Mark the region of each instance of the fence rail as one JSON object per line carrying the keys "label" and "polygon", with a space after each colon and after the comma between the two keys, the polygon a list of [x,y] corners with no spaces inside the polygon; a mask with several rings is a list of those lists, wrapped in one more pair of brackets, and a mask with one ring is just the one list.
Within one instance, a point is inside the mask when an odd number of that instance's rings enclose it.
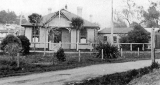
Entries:
{"label": "fence rail", "polygon": [[[75,49],[78,51],[80,49],[89,49],[91,51],[95,50],[95,47],[100,44],[94,43],[63,43],[59,42],[61,43],[57,43],[45,42],[47,43],[41,42],[33,42],[31,43],[33,48],[34,43],[36,45],[38,45],[43,48],[46,49],[46,48],[50,48],[50,50],[61,47],[65,49]],[[128,51],[133,51],[134,44],[135,45],[140,45],[142,46],[138,48],[143,50],[143,51],[147,49],[147,50],[150,49],[151,49],[151,43],[114,43],[114,45],[118,46],[119,49],[124,47],[121,46],[125,45],[129,47]],[[68,48],[67,47],[68,45]]]}

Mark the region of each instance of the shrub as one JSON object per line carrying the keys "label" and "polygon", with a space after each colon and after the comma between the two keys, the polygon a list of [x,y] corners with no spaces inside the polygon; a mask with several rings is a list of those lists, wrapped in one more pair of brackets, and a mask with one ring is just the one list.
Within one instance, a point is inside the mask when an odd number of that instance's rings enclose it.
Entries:
{"label": "shrub", "polygon": [[18,36],[17,37],[21,40],[22,46],[22,50],[20,51],[24,54],[28,54],[30,49],[30,44],[31,44],[29,40],[26,36],[22,35]]}
{"label": "shrub", "polygon": [[21,46],[19,44],[15,43],[8,43],[4,48],[4,52],[7,53],[11,56],[16,56],[18,52],[19,53],[21,50]]}
{"label": "shrub", "polygon": [[56,54],[56,56],[58,60],[63,62],[66,61],[66,56],[64,52],[63,48],[59,48],[59,49]]}
{"label": "shrub", "polygon": [[159,68],[159,66],[158,62],[153,62],[150,67],[151,69],[155,69]]}
{"label": "shrub", "polygon": [[104,59],[111,58],[117,58],[119,55],[118,47],[114,45],[112,45],[109,43],[103,44],[105,43],[101,43],[96,47],[96,51],[97,49],[99,53],[98,53],[97,57],[102,57],[100,56],[101,54],[102,48],[103,50]]}
{"label": "shrub", "polygon": [[5,46],[10,43],[16,43],[20,46],[21,46],[21,42],[19,38],[11,34],[8,35],[2,40],[1,45],[1,49],[4,50]]}
{"label": "shrub", "polygon": [[[132,29],[129,33],[128,31],[128,35],[122,36],[120,40],[121,43],[148,43],[150,38],[149,34],[143,27],[139,25],[135,25],[133,31]],[[142,50],[143,45],[141,44],[137,44],[132,46],[133,50],[137,50],[139,46],[140,50]],[[120,46],[126,50],[128,50],[130,47],[130,45],[123,45],[125,44],[122,45]],[[144,48],[147,48],[147,45],[144,45]]]}

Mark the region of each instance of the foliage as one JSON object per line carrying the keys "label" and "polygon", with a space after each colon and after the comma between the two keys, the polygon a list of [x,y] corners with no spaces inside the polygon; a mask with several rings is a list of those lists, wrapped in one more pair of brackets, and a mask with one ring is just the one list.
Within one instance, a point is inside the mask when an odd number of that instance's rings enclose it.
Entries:
{"label": "foliage", "polygon": [[16,56],[18,52],[19,53],[21,50],[21,46],[17,43],[9,43],[5,46],[4,51],[4,52],[9,54],[11,56]]}
{"label": "foliage", "polygon": [[72,26],[76,29],[81,29],[84,23],[84,22],[81,18],[77,17],[78,18],[72,18],[71,23]]}
{"label": "foliage", "polygon": [[2,40],[1,45],[1,49],[4,50],[5,46],[10,43],[17,43],[19,47],[20,45],[21,47],[21,42],[19,38],[11,34],[8,35]]}
{"label": "foliage", "polygon": [[59,48],[59,49],[56,54],[56,56],[58,60],[63,62],[66,61],[66,56],[64,52],[63,48]]}
{"label": "foliage", "polygon": [[159,67],[159,66],[158,62],[152,62],[151,66],[149,67],[152,69],[156,69],[154,68],[158,69]]}
{"label": "foliage", "polygon": [[151,4],[152,4],[151,8],[150,6],[147,12],[145,10],[143,14],[143,15],[145,19],[145,21],[147,25],[147,27],[158,27],[158,21],[160,16],[160,12],[156,9],[157,4],[152,2]]}
{"label": "foliage", "polygon": [[119,55],[118,47],[110,44],[111,43],[105,43],[107,44],[101,43],[96,47],[96,51],[97,49],[99,53],[98,53],[97,57],[102,57],[99,55],[103,55],[101,53],[103,48],[103,50],[104,59],[106,59],[117,58]]}
{"label": "foliage", "polygon": [[[8,11],[10,10],[7,11],[3,10],[1,11],[0,12],[0,23],[4,24],[7,23],[11,24],[12,23],[19,24],[19,22],[20,20],[16,18],[18,17],[15,13],[14,11]],[[23,16],[22,24],[23,23],[24,23],[28,20],[24,19],[24,16]]]}
{"label": "foliage", "polygon": [[[123,43],[148,43],[150,38],[149,34],[143,27],[139,25],[135,25],[134,28],[135,29],[127,33],[129,34],[126,36],[121,37],[120,42]],[[140,50],[142,50],[142,46],[144,45],[136,45],[132,46],[133,48],[133,50],[137,50],[139,46]],[[124,49],[128,49],[129,47],[125,45],[123,45],[121,46],[126,48]],[[145,47],[147,47],[146,45]]]}
{"label": "foliage", "polygon": [[30,23],[37,25],[36,26],[41,22],[42,18],[42,16],[36,13],[32,13],[32,14],[28,16]]}
{"label": "foliage", "polygon": [[21,40],[22,48],[21,52],[24,54],[28,54],[30,49],[30,44],[31,44],[29,40],[26,36],[22,35],[18,36],[17,37]]}

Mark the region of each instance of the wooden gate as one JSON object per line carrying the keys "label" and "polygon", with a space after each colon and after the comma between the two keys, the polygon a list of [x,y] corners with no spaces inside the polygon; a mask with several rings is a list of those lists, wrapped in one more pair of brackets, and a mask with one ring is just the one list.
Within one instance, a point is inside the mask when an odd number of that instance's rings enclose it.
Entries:
{"label": "wooden gate", "polygon": [[49,43],[49,50],[56,51],[60,48],[60,43]]}

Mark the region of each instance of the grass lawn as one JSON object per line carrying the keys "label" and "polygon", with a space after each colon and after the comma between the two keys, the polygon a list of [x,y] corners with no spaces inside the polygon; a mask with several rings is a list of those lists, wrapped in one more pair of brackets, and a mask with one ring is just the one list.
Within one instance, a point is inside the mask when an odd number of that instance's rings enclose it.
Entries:
{"label": "grass lawn", "polygon": [[[81,62],[78,62],[78,53],[73,54],[66,54],[66,61],[64,62],[57,62],[57,61],[53,56],[53,54],[46,54],[46,56],[43,56],[43,53],[30,53],[29,55],[23,56],[21,57],[20,62],[21,60],[20,67],[21,68],[15,68],[15,64],[13,63],[11,63],[11,57],[7,56],[2,53],[0,53],[0,78],[4,77],[13,76],[24,75],[33,73],[37,73],[51,71],[61,70],[74,68],[78,67],[82,67],[96,64],[111,63],[119,63],[131,61],[142,60],[146,59],[150,59],[150,53],[146,53],[140,54],[140,57],[137,57],[137,53],[124,53],[124,56],[126,57],[123,57],[116,59],[102,60],[98,58],[96,58],[96,54],[85,53],[81,54]],[[156,56],[157,59],[160,54],[160,53],[157,53]],[[54,65],[53,63],[54,60]]]}

